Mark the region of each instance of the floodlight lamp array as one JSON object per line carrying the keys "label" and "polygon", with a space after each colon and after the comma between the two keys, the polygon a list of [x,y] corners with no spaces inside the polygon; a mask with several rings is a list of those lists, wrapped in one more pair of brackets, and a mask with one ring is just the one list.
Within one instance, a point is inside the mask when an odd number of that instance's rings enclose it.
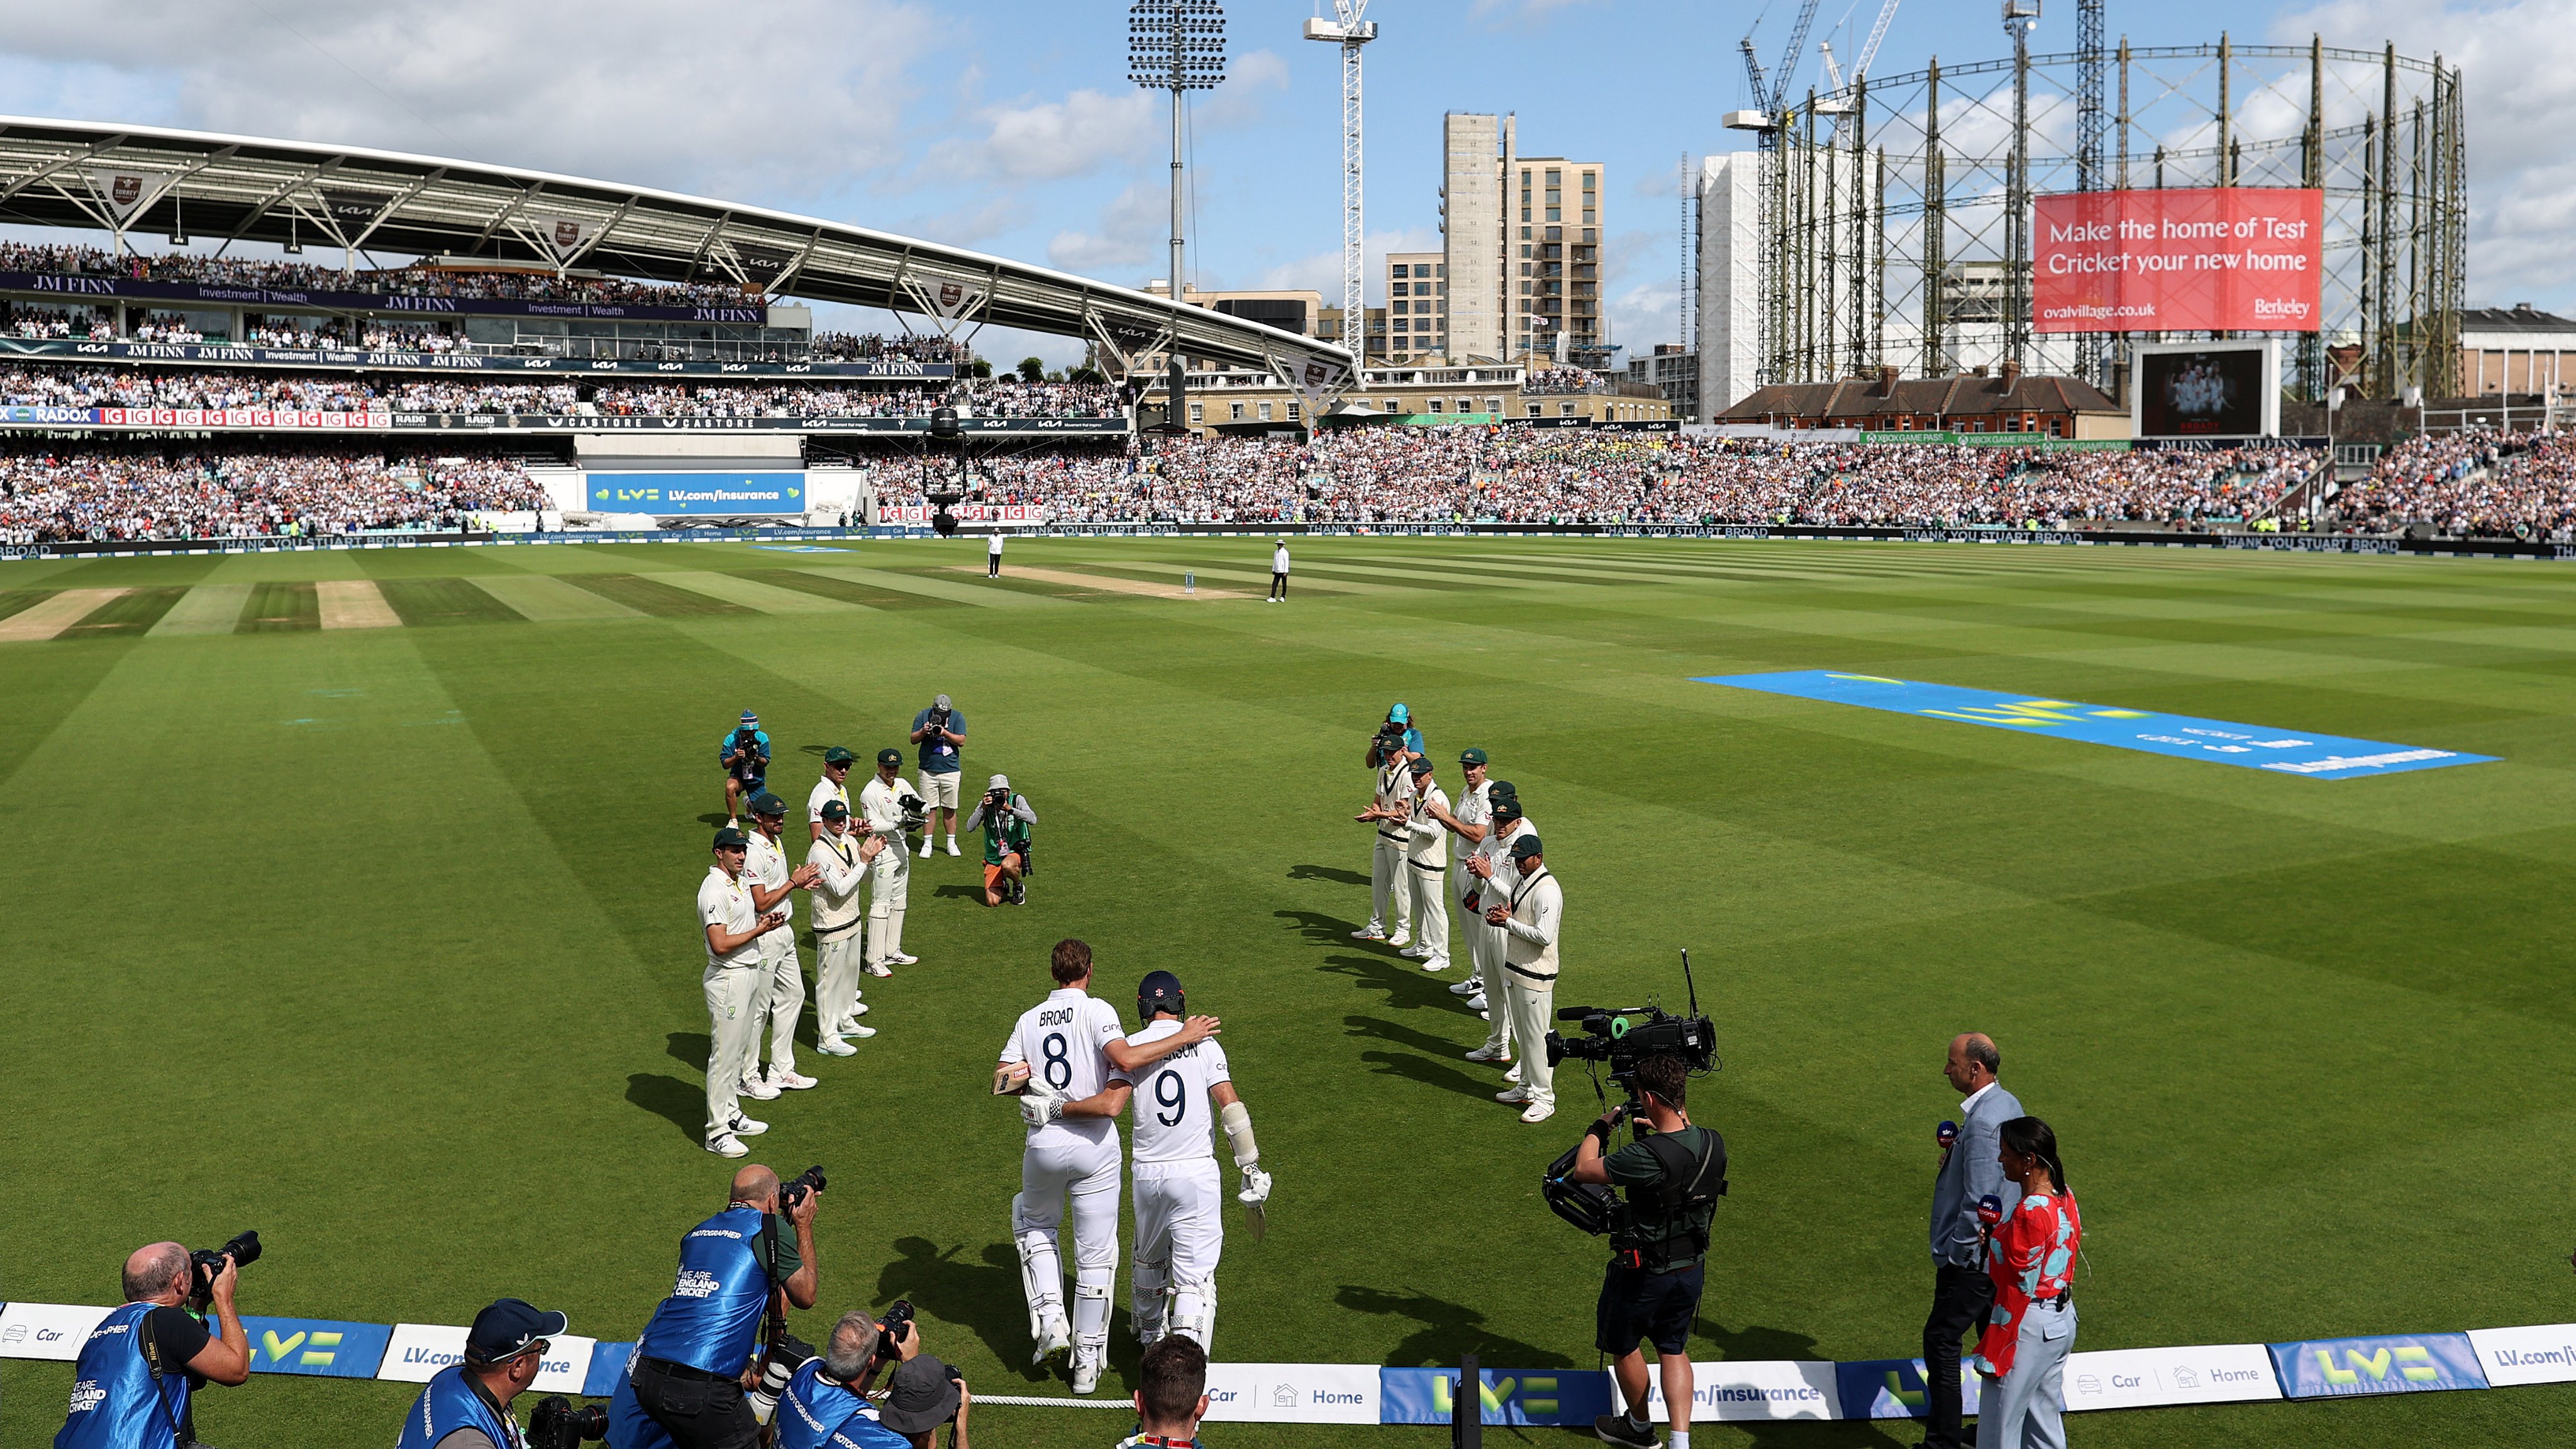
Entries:
{"label": "floodlight lamp array", "polygon": [[1138,0],[1129,8],[1129,79],[1142,88],[1176,90],[1213,89],[1225,79],[1224,13],[1220,0]]}

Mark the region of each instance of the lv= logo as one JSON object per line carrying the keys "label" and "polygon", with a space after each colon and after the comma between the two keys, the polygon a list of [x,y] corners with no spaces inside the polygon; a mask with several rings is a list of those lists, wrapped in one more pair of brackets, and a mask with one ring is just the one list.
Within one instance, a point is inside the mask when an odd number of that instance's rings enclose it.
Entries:
{"label": "lv= logo", "polygon": [[306,1367],[327,1367],[334,1361],[334,1351],[342,1340],[342,1334],[335,1331],[300,1331],[281,1339],[273,1329],[263,1332],[260,1348],[272,1364],[284,1365],[301,1345],[311,1344],[294,1362]]}

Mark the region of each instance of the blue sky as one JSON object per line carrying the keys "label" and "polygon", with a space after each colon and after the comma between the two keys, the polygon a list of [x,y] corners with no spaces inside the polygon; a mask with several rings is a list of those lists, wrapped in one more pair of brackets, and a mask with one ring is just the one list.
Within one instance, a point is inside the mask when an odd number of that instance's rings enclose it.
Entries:
{"label": "blue sky", "polygon": [[[1162,273],[1169,121],[1159,99],[1126,83],[1124,3],[925,3],[921,0],[621,0],[452,0],[434,7],[360,7],[329,0],[94,0],[88,5],[23,9],[0,42],[0,83],[23,114],[182,125],[455,155],[668,187],[804,211],[1039,261],[1132,286]],[[1439,120],[1448,109],[1517,112],[1522,149],[1607,162],[1610,293],[1616,337],[1635,351],[1675,338],[1679,157],[1737,144],[1716,120],[1743,95],[1735,42],[1754,22],[1766,66],[1775,62],[1796,0],[1760,4],[1625,0],[1376,0],[1381,37],[1367,52],[1370,251],[1436,246]],[[2344,0],[2288,4],[2110,0],[2109,28],[2142,44],[2307,37],[2447,55],[2467,67],[2475,206],[2470,301],[2576,306],[2563,240],[2576,225],[2576,163],[2559,159],[2576,99],[2576,0]],[[1228,0],[1232,78],[1192,103],[1192,280],[1204,286],[1300,285],[1338,293],[1339,81],[1336,49],[1299,38],[1313,0]],[[1875,69],[1990,57],[2007,49],[1992,0],[1904,0]],[[986,334],[987,355],[1078,357],[1076,341]],[[1824,0],[1816,27],[1865,33],[1880,0]],[[2073,0],[2049,0],[2035,49],[2071,47]]]}

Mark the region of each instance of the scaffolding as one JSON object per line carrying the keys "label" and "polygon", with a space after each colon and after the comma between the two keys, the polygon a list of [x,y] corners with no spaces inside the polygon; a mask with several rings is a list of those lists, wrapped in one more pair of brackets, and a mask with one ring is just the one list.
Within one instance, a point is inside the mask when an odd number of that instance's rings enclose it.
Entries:
{"label": "scaffolding", "polygon": [[2335,47],[2234,44],[2105,48],[2098,0],[2079,7],[2078,51],[2003,58],[1858,81],[1770,112],[1761,161],[1759,381],[1772,384],[1875,376],[1883,366],[1934,377],[2013,361],[2029,372],[2074,374],[2115,392],[2132,343],[2212,336],[2193,333],[2036,333],[2031,320],[2031,197],[2055,193],[2136,187],[2309,187],[2323,192],[2321,315],[2317,333],[2228,333],[2284,338],[2289,389],[2313,402],[2338,385],[2377,398],[2458,393],[2467,211],[2461,71],[2441,61]]}

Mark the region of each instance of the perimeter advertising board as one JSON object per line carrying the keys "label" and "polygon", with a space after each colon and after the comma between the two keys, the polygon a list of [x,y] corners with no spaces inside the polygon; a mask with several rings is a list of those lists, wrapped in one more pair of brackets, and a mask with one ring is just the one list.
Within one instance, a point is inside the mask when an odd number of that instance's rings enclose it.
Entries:
{"label": "perimeter advertising board", "polygon": [[2195,331],[2310,332],[2319,329],[2323,192],[2309,189],[2234,187],[2065,194],[2036,198],[2034,211],[2033,326],[2040,333]]}

